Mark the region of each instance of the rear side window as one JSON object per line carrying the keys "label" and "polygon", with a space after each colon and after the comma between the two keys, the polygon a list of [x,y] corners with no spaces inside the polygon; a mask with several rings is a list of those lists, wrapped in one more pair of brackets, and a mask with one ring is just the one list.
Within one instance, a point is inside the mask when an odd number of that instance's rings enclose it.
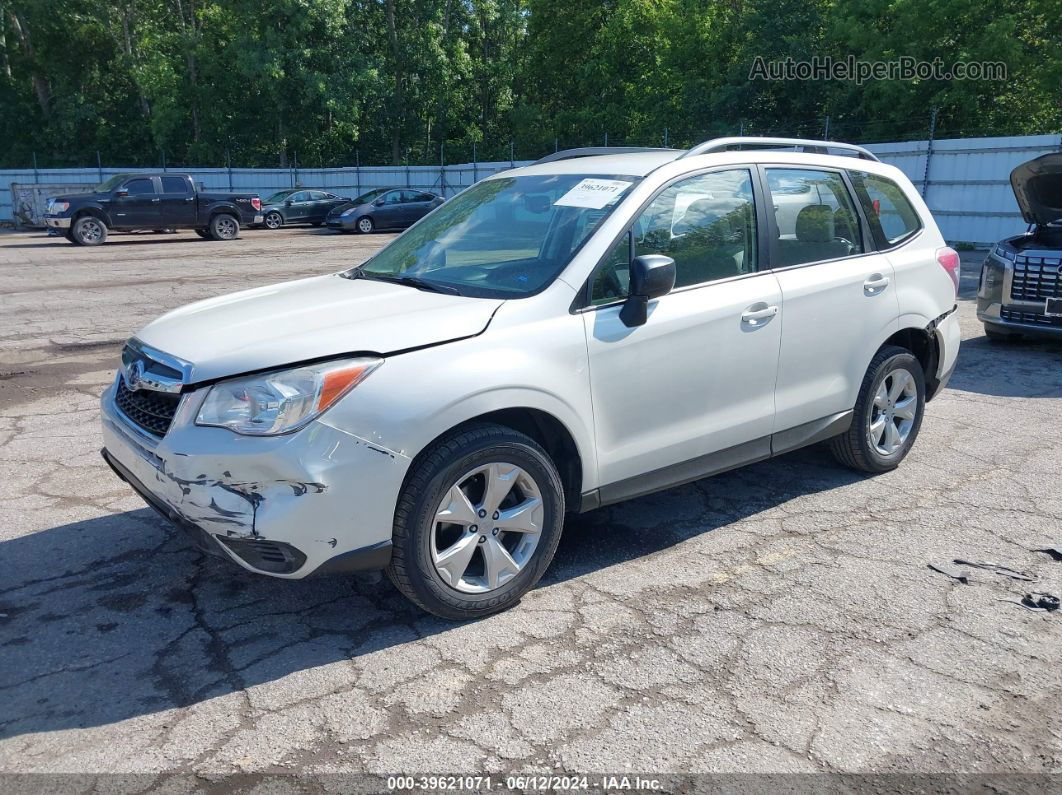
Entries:
{"label": "rear side window", "polygon": [[163,176],[161,179],[163,193],[189,193],[189,188],[187,181],[181,177],[169,176]]}
{"label": "rear side window", "polygon": [[858,197],[870,225],[872,234],[879,249],[894,247],[915,234],[922,228],[921,220],[899,185],[884,177],[862,172],[849,172]]}
{"label": "rear side window", "polygon": [[807,169],[790,169],[768,168],[767,179],[778,233],[776,266],[784,267],[837,259],[861,253],[864,249],[858,219],[853,201],[840,174],[836,172]]}
{"label": "rear side window", "polygon": [[133,195],[154,194],[155,192],[153,180],[150,178],[139,178],[130,180],[125,184],[124,189],[128,194]]}

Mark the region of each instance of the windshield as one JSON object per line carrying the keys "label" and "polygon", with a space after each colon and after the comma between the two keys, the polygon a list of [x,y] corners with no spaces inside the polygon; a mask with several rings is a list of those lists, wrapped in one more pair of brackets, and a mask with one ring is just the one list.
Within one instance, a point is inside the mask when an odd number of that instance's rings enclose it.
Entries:
{"label": "windshield", "polygon": [[280,202],[286,199],[287,197],[295,192],[294,190],[286,190],[284,191],[280,191],[271,195],[264,200],[262,204],[271,204]]}
{"label": "windshield", "polygon": [[629,176],[609,176],[565,174],[494,178],[478,183],[435,210],[361,266],[342,275],[354,278],[363,277],[391,280],[409,279],[468,296],[518,298],[536,293],[552,282],[594,230],[641,178]]}
{"label": "windshield", "polygon": [[122,174],[114,176],[101,183],[94,188],[94,193],[109,193],[129,175]]}
{"label": "windshield", "polygon": [[382,194],[391,189],[387,188],[381,188],[370,191],[359,196],[352,200],[352,204],[357,205],[369,203]]}

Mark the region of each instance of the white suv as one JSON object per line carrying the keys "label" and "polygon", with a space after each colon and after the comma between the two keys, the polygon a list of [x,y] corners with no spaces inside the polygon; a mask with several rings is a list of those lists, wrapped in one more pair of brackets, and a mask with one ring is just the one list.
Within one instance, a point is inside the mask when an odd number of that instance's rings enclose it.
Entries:
{"label": "white suv", "polygon": [[873,474],[897,467],[917,437],[926,402],[944,386],[955,364],[960,338],[955,309],[959,257],[946,246],[924,202],[904,174],[859,147],[835,143],[745,138],[713,140],[689,150],[571,150],[486,179],[442,205],[358,268],[206,300],[171,312],[143,328],[127,345],[118,376],[102,398],[105,458],[122,478],[205,549],[254,571],[284,578],[384,567],[397,588],[424,609],[451,619],[477,617],[511,606],[542,576],[557,548],[565,515],[642,495],[826,440],[842,463]]}

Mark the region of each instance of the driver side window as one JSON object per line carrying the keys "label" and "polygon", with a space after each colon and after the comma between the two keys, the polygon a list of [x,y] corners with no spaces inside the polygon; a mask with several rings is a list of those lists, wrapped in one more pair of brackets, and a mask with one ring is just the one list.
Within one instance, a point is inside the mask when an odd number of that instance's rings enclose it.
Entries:
{"label": "driver side window", "polygon": [[767,180],[778,233],[777,246],[778,254],[776,267],[785,267],[835,259],[864,253],[859,217],[841,175],[835,172],[806,169],[768,168]]}
{"label": "driver side window", "polygon": [[628,290],[629,264],[632,255],[662,254],[676,260],[676,288],[693,286],[751,273],[757,269],[757,233],[751,172],[744,168],[705,173],[681,180],[663,189],[636,220],[631,231],[620,240],[595,274],[591,291],[591,304],[600,305],[625,298]]}

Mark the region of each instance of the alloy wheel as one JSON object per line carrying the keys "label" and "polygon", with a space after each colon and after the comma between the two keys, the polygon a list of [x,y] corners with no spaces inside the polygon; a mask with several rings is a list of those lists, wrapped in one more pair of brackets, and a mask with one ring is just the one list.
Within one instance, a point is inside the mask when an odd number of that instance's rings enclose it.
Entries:
{"label": "alloy wheel", "polygon": [[226,240],[236,236],[237,228],[236,224],[231,218],[223,217],[216,222],[216,228],[219,235]]}
{"label": "alloy wheel", "polygon": [[443,582],[460,592],[478,594],[496,590],[518,575],[532,558],[539,544],[544,520],[544,508],[541,489],[527,471],[513,464],[502,462],[490,462],[466,472],[445,493],[434,515],[430,538],[432,563]]}
{"label": "alloy wheel", "polygon": [[79,233],[84,242],[91,244],[99,241],[102,236],[103,232],[101,224],[97,221],[93,219],[81,222]]}
{"label": "alloy wheel", "polygon": [[264,222],[266,227],[274,230],[279,228],[282,224],[282,217],[277,213],[270,213],[266,215]]}
{"label": "alloy wheel", "polygon": [[373,224],[371,220],[367,218],[363,218],[358,221],[358,226],[359,230],[363,233],[368,233],[372,232],[373,228]]}
{"label": "alloy wheel", "polygon": [[914,377],[907,369],[898,368],[889,372],[882,381],[874,397],[872,410],[869,414],[868,435],[871,446],[882,456],[890,457],[904,446],[914,425],[918,408],[918,387]]}

